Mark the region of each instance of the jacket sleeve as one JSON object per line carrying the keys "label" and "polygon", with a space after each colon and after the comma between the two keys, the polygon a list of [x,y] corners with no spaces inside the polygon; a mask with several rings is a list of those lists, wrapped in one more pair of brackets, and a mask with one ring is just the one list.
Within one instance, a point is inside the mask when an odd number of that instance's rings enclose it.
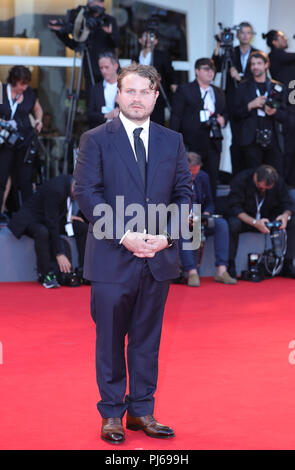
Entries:
{"label": "jacket sleeve", "polygon": [[241,179],[237,176],[232,180],[231,184],[231,188],[230,191],[228,198],[228,214],[230,217],[233,216],[237,217],[237,216],[245,211],[244,207],[245,207],[245,193]]}
{"label": "jacket sleeve", "polygon": [[55,256],[64,253],[64,249],[62,241],[60,234],[60,214],[59,209],[60,203],[64,196],[54,189],[49,189],[44,200],[44,211],[45,223],[48,229],[53,250]]}
{"label": "jacket sleeve", "polygon": [[104,117],[104,115],[101,111],[101,107],[98,106],[97,97],[98,89],[98,85],[96,84],[91,87],[89,100],[88,103],[88,120],[91,127],[95,127],[102,124],[106,121]]}

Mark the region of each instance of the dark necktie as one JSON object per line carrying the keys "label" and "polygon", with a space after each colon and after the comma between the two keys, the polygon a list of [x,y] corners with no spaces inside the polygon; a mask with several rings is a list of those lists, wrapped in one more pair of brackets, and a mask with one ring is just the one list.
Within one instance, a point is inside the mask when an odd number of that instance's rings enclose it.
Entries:
{"label": "dark necktie", "polygon": [[146,153],[143,141],[140,137],[140,134],[143,129],[144,128],[136,128],[133,132],[134,136],[134,140],[135,152],[139,169],[145,189],[146,181]]}

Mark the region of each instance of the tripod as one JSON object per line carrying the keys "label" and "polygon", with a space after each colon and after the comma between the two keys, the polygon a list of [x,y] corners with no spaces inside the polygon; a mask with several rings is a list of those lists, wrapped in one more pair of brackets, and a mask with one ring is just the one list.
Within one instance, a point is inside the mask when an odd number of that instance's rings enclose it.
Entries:
{"label": "tripod", "polygon": [[[221,72],[221,85],[220,85],[223,90],[225,90],[227,85],[227,81],[228,73],[231,67],[235,67],[234,66],[232,58],[233,48],[231,47],[227,47],[227,45],[224,49],[224,54],[222,59]],[[238,87],[237,82],[235,78],[234,81],[235,87]]]}
{"label": "tripod", "polygon": [[[63,167],[63,174],[68,174],[68,169],[69,151],[72,140],[73,127],[77,108],[77,104],[79,99],[81,87],[82,77],[82,69],[85,55],[86,57],[92,86],[95,82],[88,48],[86,43],[81,43],[74,51],[74,56],[71,74],[71,81],[69,95],[70,104],[69,109],[67,120],[66,130],[65,137],[65,149]],[[79,52],[81,55],[81,63],[78,74],[77,82],[75,85],[75,76],[77,56]]]}

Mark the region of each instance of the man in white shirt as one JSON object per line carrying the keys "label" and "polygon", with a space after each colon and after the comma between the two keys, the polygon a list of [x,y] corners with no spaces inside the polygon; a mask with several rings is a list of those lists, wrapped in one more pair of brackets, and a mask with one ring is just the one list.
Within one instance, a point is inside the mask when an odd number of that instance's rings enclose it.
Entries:
{"label": "man in white shirt", "polygon": [[90,99],[88,105],[88,117],[90,128],[95,127],[109,120],[113,119],[119,115],[118,98],[118,90],[117,83],[119,66],[119,62],[116,56],[112,53],[107,52],[100,55],[98,61],[103,81],[100,82],[92,86],[90,93]]}

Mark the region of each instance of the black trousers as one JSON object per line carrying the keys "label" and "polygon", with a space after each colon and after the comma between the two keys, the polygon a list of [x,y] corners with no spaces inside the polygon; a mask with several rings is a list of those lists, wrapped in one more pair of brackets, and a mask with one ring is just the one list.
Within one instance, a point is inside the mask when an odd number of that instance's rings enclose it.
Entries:
{"label": "black trousers", "polygon": [[201,155],[203,163],[203,169],[207,172],[209,176],[212,193],[214,200],[216,199],[216,193],[218,181],[218,177],[220,161],[220,155],[221,153],[217,143],[213,139],[209,139],[207,148],[196,152]]}
{"label": "black trousers", "polygon": [[[229,259],[229,263],[232,264],[234,263],[238,248],[239,238],[240,233],[249,232],[254,232],[259,233],[256,228],[244,223],[237,217],[230,217],[228,220],[230,235]],[[291,217],[290,221],[288,222],[287,229],[287,250],[285,258],[291,260],[295,258],[295,217]]]}
{"label": "black trousers", "polygon": [[[122,417],[127,409],[132,416],[142,416],[153,414],[154,406],[154,394],[157,385],[158,369],[158,358],[164,309],[169,289],[168,281],[159,282],[154,279],[149,269],[148,264],[145,259],[137,259],[132,282],[124,283],[115,282],[111,283],[97,282],[92,281],[91,294],[91,315],[96,324],[96,365],[97,381],[101,397],[101,401],[97,404],[98,410],[103,418]],[[125,351],[125,338],[128,333],[127,364],[129,375],[129,393],[125,397],[127,378]]]}
{"label": "black trousers", "polygon": [[283,152],[280,149],[276,140],[274,139],[270,146],[265,148],[256,143],[250,144],[252,145],[242,147],[246,169],[256,169],[263,164],[267,164],[273,166],[283,178],[284,176],[284,169],[285,165]]}
{"label": "black trousers", "polygon": [[33,192],[32,185],[33,169],[32,164],[24,163],[24,157],[27,149],[15,149],[14,147],[10,147],[5,144],[0,147],[0,208],[2,207],[3,199],[7,181],[10,174],[12,178],[12,183],[21,194],[21,199],[20,203],[22,203],[30,197]]}
{"label": "black trousers", "polygon": [[[34,244],[37,260],[37,269],[39,274],[45,275],[52,271],[58,271],[56,259],[50,244],[50,235],[47,226],[43,223],[35,222],[30,224],[25,233],[30,237],[34,239]],[[88,228],[88,224],[75,220],[73,225],[77,246],[79,258],[79,265],[82,267],[84,263],[84,255]],[[72,263],[71,252],[69,245],[64,241],[63,245],[64,253]]]}
{"label": "black trousers", "polygon": [[295,187],[295,138],[294,134],[295,130],[295,111],[291,105],[288,109],[288,121],[284,127],[285,149],[285,157],[286,161],[285,170],[285,179],[288,185]]}

